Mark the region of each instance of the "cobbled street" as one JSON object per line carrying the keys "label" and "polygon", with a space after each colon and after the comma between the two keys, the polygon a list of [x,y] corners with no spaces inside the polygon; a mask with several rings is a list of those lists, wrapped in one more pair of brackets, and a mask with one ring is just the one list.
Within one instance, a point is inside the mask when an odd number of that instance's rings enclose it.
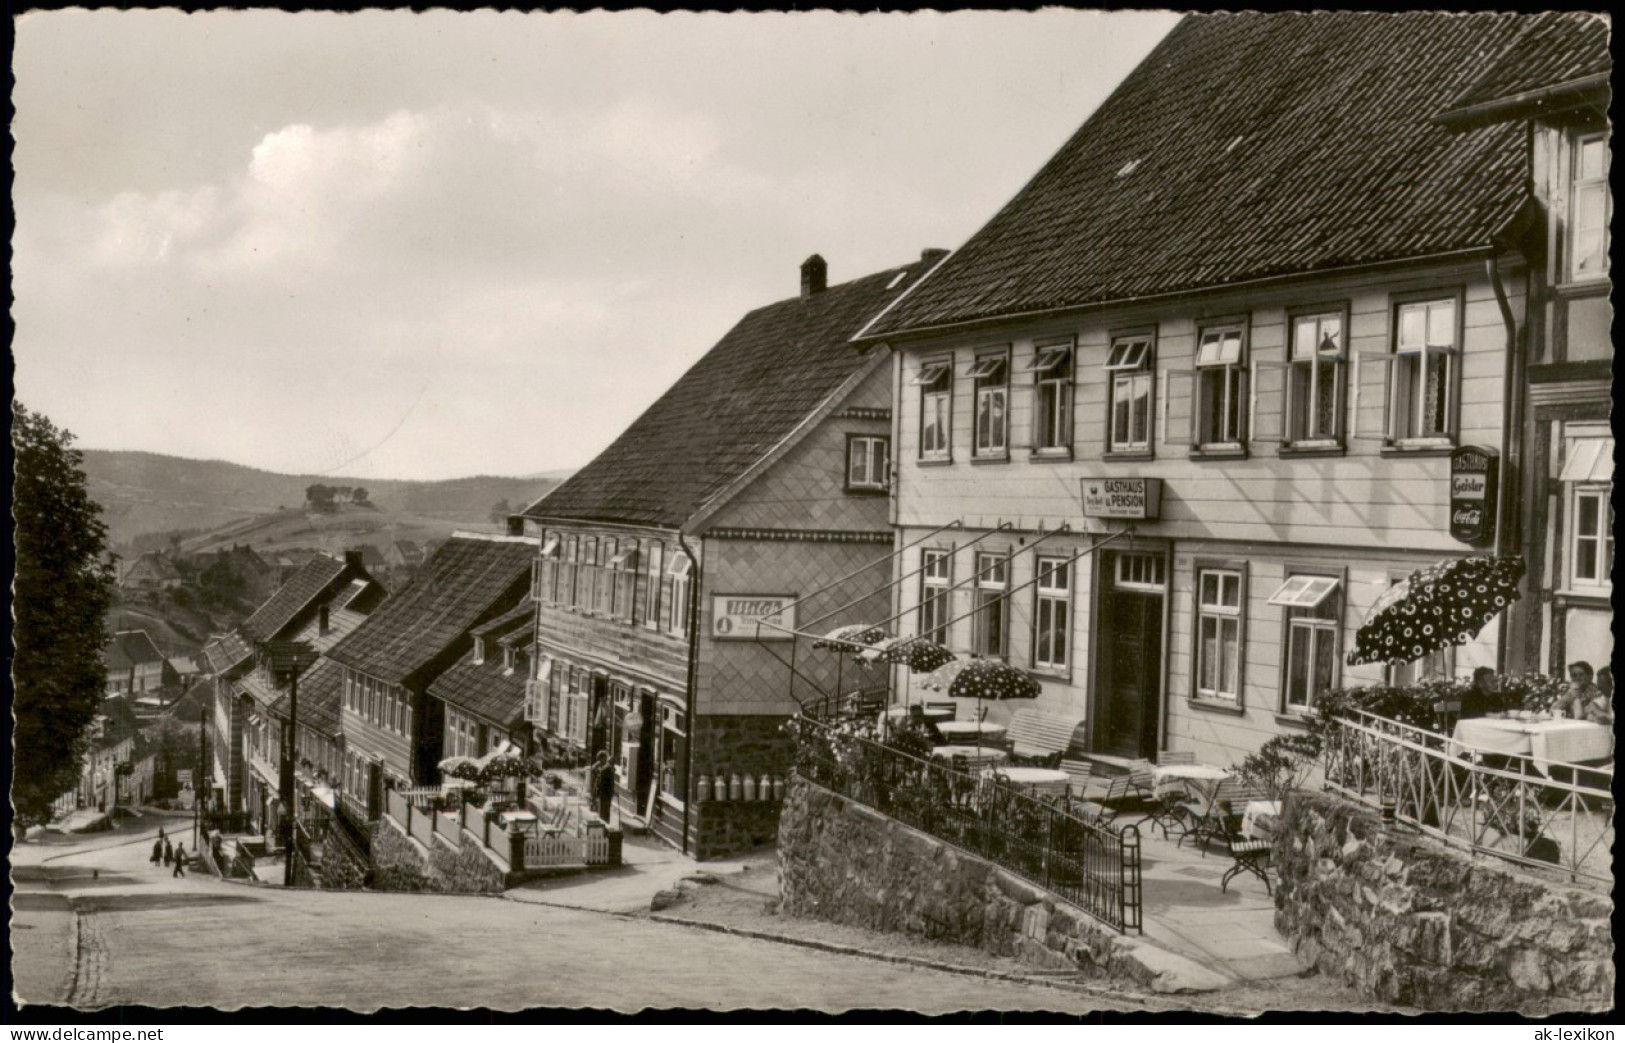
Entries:
{"label": "cobbled street", "polygon": [[538,1007],[606,1007],[626,1013],[651,1008],[848,1010],[870,1008],[942,1014],[965,1010],[1054,1011],[1083,1015],[1100,1008],[1098,999],[1072,990],[996,981],[625,917],[480,897],[304,891],[226,883],[206,875],[177,879],[147,862],[155,825],[136,832],[17,847],[13,860],[17,891],[14,976],[19,1001],[96,1009],[123,1004],[196,1007],[325,1006],[363,1011],[418,1006],[515,1010]]}

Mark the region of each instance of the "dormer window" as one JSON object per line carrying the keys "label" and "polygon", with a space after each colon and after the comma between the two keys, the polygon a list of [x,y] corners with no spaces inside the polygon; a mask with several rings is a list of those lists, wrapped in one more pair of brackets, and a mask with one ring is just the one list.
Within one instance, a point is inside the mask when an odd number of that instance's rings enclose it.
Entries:
{"label": "dormer window", "polygon": [[473,652],[472,663],[475,665],[482,665],[485,661],[485,644],[483,636],[475,636],[473,640]]}
{"label": "dormer window", "polygon": [[503,646],[503,665],[505,674],[512,674],[516,666],[516,654],[513,646]]}

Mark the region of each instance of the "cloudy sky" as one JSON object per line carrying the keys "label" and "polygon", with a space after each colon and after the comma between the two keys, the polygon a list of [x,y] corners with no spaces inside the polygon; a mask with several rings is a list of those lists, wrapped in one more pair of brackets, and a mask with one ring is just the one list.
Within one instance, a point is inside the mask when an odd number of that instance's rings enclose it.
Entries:
{"label": "cloudy sky", "polygon": [[662,15],[321,13],[30,12],[17,24],[14,279],[16,394],[80,436],[80,445],[224,459],[277,471],[385,478],[529,473],[581,465],[598,451],[749,309],[796,293],[799,262],[820,252],[835,283],[915,259],[922,247],[957,247],[1020,187],[1174,23],[1164,14]]}

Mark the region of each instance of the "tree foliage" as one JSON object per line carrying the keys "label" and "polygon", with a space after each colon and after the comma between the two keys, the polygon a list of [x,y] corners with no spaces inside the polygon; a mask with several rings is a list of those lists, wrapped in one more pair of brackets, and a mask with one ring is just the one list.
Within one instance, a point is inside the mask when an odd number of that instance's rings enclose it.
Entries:
{"label": "tree foliage", "polygon": [[15,552],[13,685],[15,718],[13,796],[19,821],[47,821],[54,798],[76,786],[86,748],[86,730],[98,708],[107,683],[102,653],[107,641],[105,621],[114,586],[114,564],[106,552],[106,529],[99,506],[89,496],[80,452],[72,448],[73,435],[14,401],[13,418]]}

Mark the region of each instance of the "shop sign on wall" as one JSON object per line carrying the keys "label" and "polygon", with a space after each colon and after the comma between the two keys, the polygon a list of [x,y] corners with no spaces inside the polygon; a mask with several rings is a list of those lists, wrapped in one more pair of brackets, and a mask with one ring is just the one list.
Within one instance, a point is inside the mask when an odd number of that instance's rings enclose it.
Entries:
{"label": "shop sign on wall", "polygon": [[1450,533],[1453,539],[1470,544],[1489,543],[1494,537],[1498,476],[1498,454],[1495,450],[1474,446],[1464,446],[1452,451],[1450,458]]}
{"label": "shop sign on wall", "polygon": [[[792,640],[794,635],[785,631],[795,628],[795,595],[731,594],[714,594],[712,609],[712,637],[721,640]],[[774,626],[758,626],[758,623],[770,623]]]}
{"label": "shop sign on wall", "polygon": [[1082,478],[1083,512],[1085,517],[1137,520],[1155,520],[1159,518],[1162,487],[1161,478]]}

